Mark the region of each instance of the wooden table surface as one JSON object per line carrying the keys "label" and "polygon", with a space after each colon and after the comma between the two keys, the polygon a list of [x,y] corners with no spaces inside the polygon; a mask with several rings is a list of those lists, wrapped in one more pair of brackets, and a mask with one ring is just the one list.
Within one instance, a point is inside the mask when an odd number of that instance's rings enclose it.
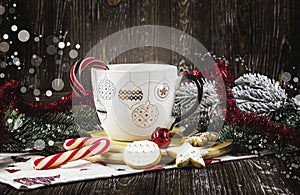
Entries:
{"label": "wooden table surface", "polygon": [[17,190],[5,184],[0,184],[0,194],[41,194],[45,195],[52,194],[58,195],[63,194],[149,194],[300,194],[300,183],[290,179],[285,178],[280,172],[286,169],[282,161],[272,156],[267,157],[248,159],[221,163],[209,165],[203,169],[198,169],[190,167],[185,168],[168,170],[122,176],[115,177],[104,179],[99,179],[60,185],[56,185],[25,191]]}

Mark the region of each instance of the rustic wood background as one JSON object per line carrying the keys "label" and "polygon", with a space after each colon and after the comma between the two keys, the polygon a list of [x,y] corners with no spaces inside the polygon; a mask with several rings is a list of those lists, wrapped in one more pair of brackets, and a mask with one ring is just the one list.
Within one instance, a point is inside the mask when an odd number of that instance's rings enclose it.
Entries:
{"label": "rustic wood background", "polygon": [[296,181],[287,178],[279,172],[286,170],[285,165],[280,159],[272,157],[266,157],[262,158],[258,158],[212,164],[203,169],[191,168],[185,168],[129,175],[109,178],[70,183],[45,187],[33,190],[19,191],[5,184],[0,184],[0,192],[5,195],[14,195],[18,194],[27,195],[53,194],[57,195],[72,194],[141,194],[145,195],[152,194],[197,194],[201,195],[210,194],[272,194],[276,195],[281,194],[299,194],[300,186]]}
{"label": "rustic wood background", "polygon": [[[0,53],[1,60],[11,55],[13,51],[18,50],[23,69],[19,71],[12,65],[4,69],[0,67],[0,72],[5,73],[5,78],[0,79],[1,84],[10,79],[19,79],[25,87],[33,82],[33,87],[41,89],[42,93],[51,87],[51,82],[54,78],[61,77],[65,84],[64,92],[70,92],[68,69],[75,61],[84,57],[89,50],[98,42],[109,35],[120,30],[137,25],[154,24],[173,27],[188,33],[197,39],[210,51],[218,56],[225,56],[229,61],[236,77],[247,71],[262,73],[279,80],[282,72],[288,71],[300,78],[300,24],[300,2],[295,0],[150,0],[24,0],[20,1],[10,0],[1,0],[0,5],[9,8],[14,2],[19,3],[15,9],[16,20],[12,19],[12,15],[8,11],[0,17],[0,24],[1,42],[3,33],[10,32],[11,24],[17,24],[19,29],[27,29],[32,37],[28,43],[19,43],[15,35],[10,36],[13,43],[8,53]],[[110,193],[123,193],[125,186],[131,193],[143,193],[147,194],[162,193],[178,194],[197,190],[203,194],[211,192],[225,194],[247,194],[251,193],[266,194],[295,194],[299,193],[299,186],[283,177],[280,173],[284,166],[280,160],[271,158],[270,160],[258,159],[229,162],[209,166],[205,169],[186,169],[172,170],[92,181],[81,182],[38,189],[34,191],[22,192],[17,191],[6,185],[0,183],[0,188],[4,194],[46,194],[53,193],[60,194],[71,193],[75,194]],[[170,52],[156,48],[147,48],[143,50],[139,49],[120,55],[114,62],[138,62],[155,60],[177,65],[181,62],[183,57]],[[70,42],[71,46],[65,49],[63,55],[50,55],[46,52],[47,48],[46,39],[50,36],[59,37],[60,33],[65,36],[59,41]],[[41,56],[43,61],[40,66],[34,67],[35,74],[27,73],[32,66],[31,59],[33,54]],[[81,47],[77,50],[79,54],[76,59],[71,59],[68,55],[68,51],[78,43]],[[242,57],[245,63],[235,63],[236,57]],[[34,42],[33,38],[42,35],[39,42]],[[270,170],[270,164],[276,164],[274,170]]]}
{"label": "rustic wood background", "polygon": [[[225,56],[229,61],[236,77],[247,71],[258,72],[280,81],[281,72],[288,71],[300,78],[299,58],[300,46],[299,36],[300,32],[298,23],[300,19],[299,13],[300,3],[295,0],[199,0],[146,0],[142,1],[134,0],[27,0],[19,1],[16,10],[18,17],[17,22],[19,29],[27,29],[31,34],[32,39],[36,36],[42,35],[41,41],[37,43],[32,40],[26,44],[21,43],[13,46],[11,50],[18,48],[20,60],[25,63],[21,72],[10,66],[1,72],[6,72],[6,77],[0,81],[18,78],[26,87],[33,76],[34,87],[38,87],[43,92],[51,87],[51,81],[58,76],[62,78],[65,84],[64,92],[70,91],[68,70],[75,61],[84,57],[89,50],[102,39],[113,33],[126,28],[139,25],[152,24],[162,25],[177,28],[191,35],[197,39],[210,51],[218,56]],[[155,60],[177,65],[181,62],[183,57],[168,51],[156,48],[148,48],[128,52],[118,57],[114,62],[138,62]],[[61,33],[65,36],[59,41],[70,42],[73,46],[77,43],[81,45],[77,59],[71,59],[66,51],[61,55],[49,55],[46,51],[47,45],[45,39],[51,35],[58,37]],[[42,65],[35,67],[35,75],[29,75],[28,70],[32,67],[30,61],[33,54],[41,56],[43,60]],[[3,19],[8,16],[2,15],[1,32],[9,31],[12,22]],[[3,0],[2,5],[10,6],[14,1]],[[244,58],[244,63],[234,63],[237,57]]]}

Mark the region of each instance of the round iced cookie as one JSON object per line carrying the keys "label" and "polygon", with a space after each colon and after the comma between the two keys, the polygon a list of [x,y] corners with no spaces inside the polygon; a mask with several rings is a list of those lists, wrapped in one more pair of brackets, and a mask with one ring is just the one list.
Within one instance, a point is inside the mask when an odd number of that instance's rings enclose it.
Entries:
{"label": "round iced cookie", "polygon": [[161,153],[159,148],[157,144],[153,142],[146,140],[142,140],[144,141],[135,141],[127,145],[124,151],[124,162],[129,166],[136,169],[143,169],[152,167],[156,165],[160,162],[161,158]]}

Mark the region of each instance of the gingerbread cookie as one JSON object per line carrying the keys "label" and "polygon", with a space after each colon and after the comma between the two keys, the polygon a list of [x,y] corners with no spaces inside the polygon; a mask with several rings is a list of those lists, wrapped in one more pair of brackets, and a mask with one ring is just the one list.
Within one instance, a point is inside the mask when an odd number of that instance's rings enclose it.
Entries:
{"label": "gingerbread cookie", "polygon": [[157,144],[153,142],[145,140],[143,141],[135,141],[131,143],[128,144],[125,149],[123,154],[124,156],[124,162],[129,166],[133,168],[139,169],[143,169],[152,167],[159,163],[161,159],[161,153],[159,148]]}
{"label": "gingerbread cookie", "polygon": [[199,148],[194,147],[188,143],[186,142],[181,145],[182,146],[176,147],[172,147],[167,149],[167,154],[172,157],[175,158],[176,158],[176,164],[179,168],[180,167],[186,166],[191,162],[193,166],[200,168],[205,166],[205,163],[202,157],[202,155],[207,154],[207,151]]}
{"label": "gingerbread cookie", "polygon": [[206,132],[202,133],[198,133],[194,136],[189,137],[184,141],[189,143],[193,146],[196,147],[200,147],[205,145],[209,142],[215,142],[217,139],[217,133],[211,132]]}

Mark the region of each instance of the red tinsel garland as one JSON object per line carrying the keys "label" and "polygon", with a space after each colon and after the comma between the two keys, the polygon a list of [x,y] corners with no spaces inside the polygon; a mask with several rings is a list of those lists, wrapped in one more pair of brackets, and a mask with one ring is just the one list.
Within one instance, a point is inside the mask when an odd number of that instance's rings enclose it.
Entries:
{"label": "red tinsel garland", "polygon": [[[281,125],[275,124],[271,121],[269,117],[264,116],[260,116],[255,113],[242,113],[238,108],[235,100],[233,95],[231,91],[235,79],[232,73],[229,69],[229,63],[223,60],[217,59],[214,67],[211,67],[201,71],[207,75],[208,75],[209,79],[214,79],[217,77],[222,77],[224,81],[224,85],[217,83],[216,84],[217,91],[221,94],[223,94],[225,84],[227,106],[226,110],[225,119],[225,123],[231,125],[235,124],[243,128],[253,129],[262,134],[268,137],[269,140],[272,141],[284,142],[295,146],[300,147],[300,129],[289,128]],[[203,77],[199,70],[192,70],[190,73],[196,76]],[[225,99],[220,95],[220,100]],[[220,75],[215,74],[220,71]],[[215,71],[218,69],[219,71]]]}
{"label": "red tinsel garland", "polygon": [[296,129],[292,128],[287,128],[286,126],[278,125],[280,124],[275,124],[271,121],[269,117],[265,116],[260,116],[255,113],[243,113],[237,108],[236,103],[231,93],[228,94],[228,103],[225,121],[229,124],[235,124],[241,127],[246,128],[253,129],[259,132],[268,137],[269,140],[273,141],[284,142],[285,144],[289,144],[293,145],[297,147],[300,147],[300,131]]}
{"label": "red tinsel garland", "polygon": [[[215,66],[201,71],[206,71],[206,73],[210,73],[208,79],[213,79],[216,77],[220,77],[224,79],[225,89],[223,84],[216,83],[217,91],[222,92],[226,89],[226,96],[227,106],[225,118],[225,122],[228,124],[235,124],[244,128],[254,129],[259,132],[268,137],[271,141],[277,141],[286,142],[299,148],[300,144],[300,131],[295,129],[273,123],[267,116],[259,116],[255,113],[242,113],[238,108],[231,92],[231,88],[234,81],[234,77],[229,69],[229,62],[222,60],[216,60]],[[46,104],[39,102],[32,102],[34,103],[25,102],[23,96],[20,91],[21,84],[14,80],[12,80],[4,84],[0,89],[0,118],[4,119],[5,113],[9,108],[17,110],[21,113],[24,113],[30,116],[42,115],[48,113],[68,112],[72,107],[72,94],[62,97],[60,100]],[[85,105],[93,106],[93,100],[92,93],[88,93],[87,97],[73,97],[73,101],[80,103],[84,102]],[[0,147],[9,137],[9,135],[5,128],[4,120],[1,120],[0,125],[0,133],[1,137],[0,142]],[[197,69],[190,72],[194,75],[201,77],[201,73]],[[216,75],[215,72],[220,72],[220,75]],[[223,100],[221,96],[219,97]],[[219,71],[215,70],[219,69]]]}
{"label": "red tinsel garland", "polygon": [[25,102],[23,95],[20,91],[21,85],[18,81],[12,80],[0,87],[0,120],[1,118],[0,125],[0,149],[6,141],[10,138],[9,134],[6,130],[4,118],[7,110],[12,109],[31,117],[38,116],[42,116],[46,114],[52,114],[69,112],[72,107],[72,103],[78,105],[86,105],[94,107],[93,95],[91,91],[87,91],[87,95],[83,97],[72,96],[72,93],[66,96],[61,97],[58,101],[55,101],[47,104],[40,102]]}
{"label": "red tinsel garland", "polygon": [[72,93],[66,96],[61,97],[58,101],[55,101],[47,104],[40,102],[25,102],[23,96],[20,91],[21,84],[18,81],[12,80],[3,85],[0,89],[0,96],[1,100],[0,105],[0,113],[4,115],[8,108],[18,110],[18,112],[23,113],[29,116],[34,116],[41,115],[49,113],[55,113],[68,112],[72,107],[72,101],[76,103],[76,105],[80,104],[81,105],[88,105],[93,107],[94,103],[93,102],[93,95],[89,90],[87,95],[83,97],[72,96]]}
{"label": "red tinsel garland", "polygon": [[65,112],[70,110],[72,106],[72,95],[70,94],[61,98],[60,100],[46,104],[45,104],[41,102],[33,102],[29,103],[24,101],[24,98],[20,91],[21,84],[18,81],[12,80],[3,85],[0,89],[0,98],[1,96],[0,110],[1,114],[5,114],[5,113],[9,108],[18,110],[20,113],[24,113],[30,116],[42,115],[48,113],[54,113]]}
{"label": "red tinsel garland", "polygon": [[0,119],[1,117],[0,126],[0,149],[9,138],[9,134],[6,130],[4,118],[5,114],[8,109],[12,109],[16,110],[21,113],[23,113],[29,116],[39,116],[43,115],[47,113],[53,113],[66,112],[70,110],[72,106],[72,96],[71,94],[67,96],[61,98],[60,100],[46,104],[40,102],[36,102],[28,103],[30,102],[25,102],[23,96],[20,91],[21,84],[18,81],[12,80],[7,82],[2,86],[0,88]]}
{"label": "red tinsel garland", "polygon": [[288,128],[285,126],[274,124],[269,117],[264,116],[260,116],[255,113],[243,113],[237,108],[236,102],[232,93],[231,88],[234,83],[234,77],[229,69],[228,65],[225,61],[221,60],[217,60],[216,65],[220,70],[222,77],[223,77],[226,89],[227,107],[225,121],[228,124],[235,124],[243,128],[253,129],[264,135],[268,137],[269,140],[273,141],[284,142],[295,146],[300,148],[300,129]]}

